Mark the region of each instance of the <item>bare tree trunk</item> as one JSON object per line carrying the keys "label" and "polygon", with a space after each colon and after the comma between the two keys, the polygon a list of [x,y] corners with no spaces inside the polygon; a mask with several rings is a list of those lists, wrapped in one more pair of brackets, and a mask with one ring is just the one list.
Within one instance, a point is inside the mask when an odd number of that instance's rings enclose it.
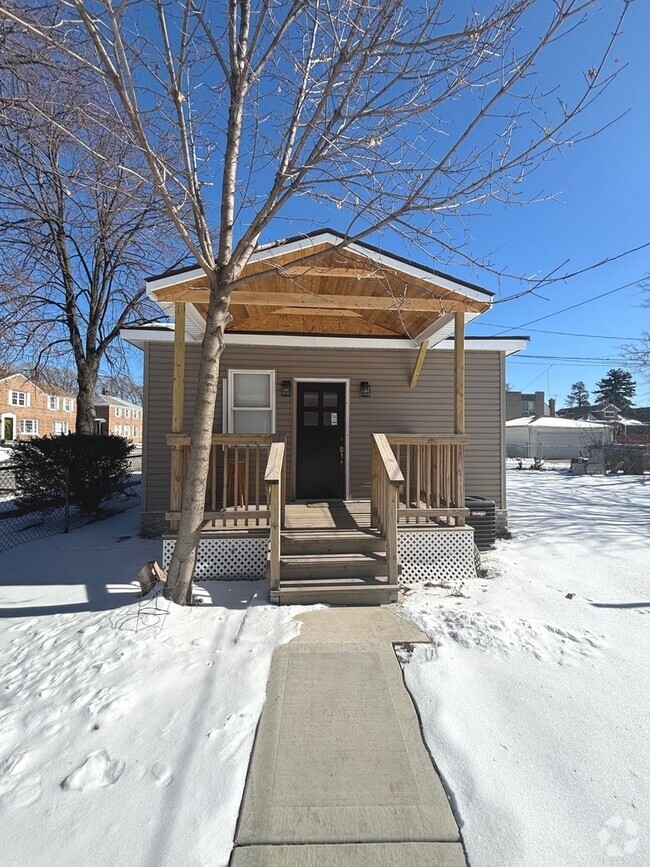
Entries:
{"label": "bare tree trunk", "polygon": [[229,312],[229,293],[225,294],[222,287],[214,288],[218,283],[218,275],[214,270],[209,276],[211,287],[211,300],[208,308],[198,381],[201,385],[198,390],[191,434],[191,452],[184,489],[181,515],[176,544],[168,572],[165,596],[180,605],[191,604],[191,589],[195,563],[204,517],[205,502],[216,400],[219,381],[220,361],[224,346],[224,332],[231,318]]}
{"label": "bare tree trunk", "polygon": [[95,430],[95,412],[94,401],[98,375],[98,365],[94,360],[90,362],[77,362],[77,376],[78,388],[76,418],[76,432],[83,434],[93,434]]}

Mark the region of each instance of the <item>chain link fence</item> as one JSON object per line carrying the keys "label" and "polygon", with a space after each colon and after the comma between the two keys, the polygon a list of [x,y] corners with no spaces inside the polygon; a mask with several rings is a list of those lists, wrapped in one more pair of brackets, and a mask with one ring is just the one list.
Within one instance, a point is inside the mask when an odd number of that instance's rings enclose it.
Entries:
{"label": "chain link fence", "polygon": [[139,504],[142,455],[131,455],[131,474],[118,491],[102,502],[100,512],[96,514],[84,513],[76,506],[69,503],[67,495],[61,505],[45,512],[36,511],[28,509],[21,503],[17,489],[14,469],[10,461],[0,463],[0,553],[20,544],[71,531],[119,513]]}

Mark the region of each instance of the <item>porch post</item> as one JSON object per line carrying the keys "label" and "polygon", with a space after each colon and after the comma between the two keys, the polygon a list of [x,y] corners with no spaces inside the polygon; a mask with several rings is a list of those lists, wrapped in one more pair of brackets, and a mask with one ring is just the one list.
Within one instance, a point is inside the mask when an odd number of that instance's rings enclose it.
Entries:
{"label": "porch post", "polygon": [[[455,434],[465,434],[465,350],[464,313],[458,311],[454,316],[454,410],[454,424]],[[464,455],[464,445],[457,445],[453,463],[455,471],[455,493],[453,505],[457,508],[465,508]],[[456,525],[462,527],[465,523],[465,518],[463,514],[456,518]]]}
{"label": "porch post", "polygon": [[465,434],[465,347],[464,324],[464,312],[458,312],[454,314],[454,334],[454,430],[456,434]]}
{"label": "porch post", "polygon": [[[185,376],[185,304],[176,302],[174,320],[175,324],[174,337],[172,412],[172,433],[183,433]],[[173,445],[171,455],[170,512],[180,512],[182,501],[183,473],[183,446]],[[178,521],[171,521],[170,528],[174,531],[178,529]]]}

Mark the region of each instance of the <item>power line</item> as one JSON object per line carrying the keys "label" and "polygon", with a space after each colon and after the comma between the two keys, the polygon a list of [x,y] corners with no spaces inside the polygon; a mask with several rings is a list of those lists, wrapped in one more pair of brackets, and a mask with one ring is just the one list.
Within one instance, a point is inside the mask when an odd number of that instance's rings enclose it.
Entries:
{"label": "power line", "polygon": [[[644,339],[640,337],[629,337],[605,335],[600,335],[548,330],[530,328],[526,330],[536,333],[540,333],[561,336],[583,337],[585,338],[615,340],[622,340],[639,341]],[[486,328],[501,328],[511,330],[515,330],[520,326],[507,326],[494,323],[472,322],[472,326],[478,326]]]}
{"label": "power line", "polygon": [[635,280],[598,295],[569,306],[560,310],[550,313],[514,327],[510,327],[501,332],[501,334],[520,329],[563,313],[567,312],[628,288],[639,285],[647,279],[647,276]]}

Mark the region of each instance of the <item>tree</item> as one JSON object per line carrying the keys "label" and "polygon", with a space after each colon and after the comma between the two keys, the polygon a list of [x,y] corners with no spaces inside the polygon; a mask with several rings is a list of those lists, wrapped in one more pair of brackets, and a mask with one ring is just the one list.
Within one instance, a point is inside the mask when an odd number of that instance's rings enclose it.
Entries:
{"label": "tree", "polygon": [[[623,351],[626,358],[630,365],[644,376],[650,379],[650,332],[644,331],[638,339],[633,343],[628,343],[623,346]],[[646,282],[643,286],[645,297],[641,307],[647,308],[650,307],[650,285]]]}
{"label": "tree", "polygon": [[92,100],[79,81],[68,81],[60,65],[57,71],[60,81],[55,85],[49,69],[6,81],[0,106],[0,297],[3,313],[0,325],[2,340],[13,347],[14,361],[36,378],[47,379],[74,364],[73,391],[77,393],[76,431],[84,434],[94,432],[94,397],[101,366],[123,368],[123,350],[117,339],[120,329],[152,320],[158,312],[144,294],[144,275],[163,261],[170,235],[157,198],[137,174],[141,155],[91,119],[101,97]]}
{"label": "tree", "polygon": [[589,405],[589,393],[583,381],[578,381],[572,384],[570,392],[566,399],[566,405],[569,407],[581,407]]}
{"label": "tree", "polygon": [[596,391],[595,395],[598,401],[614,404],[617,408],[623,411],[629,410],[632,405],[632,400],[636,392],[636,385],[630,372],[622,369],[610,369],[606,375],[596,385]]}
{"label": "tree", "polygon": [[466,255],[464,217],[492,200],[522,204],[521,179],[565,143],[592,136],[571,126],[612,80],[608,61],[629,4],[616,2],[607,6],[601,42],[592,31],[592,67],[567,80],[563,98],[554,85],[538,86],[535,75],[547,49],[563,39],[569,42],[596,6],[592,0],[557,0],[551,5],[532,0],[493,0],[476,14],[462,12],[453,0],[408,5],[399,0],[288,0],[272,4],[266,0],[163,0],[114,4],[106,0],[70,0],[57,6],[56,21],[45,20],[27,0],[0,3],[0,16],[34,44],[38,64],[66,55],[90,78],[102,80],[118,109],[103,124],[139,148],[148,168],[147,178],[182,240],[206,275],[210,290],[199,372],[200,386],[191,431],[191,449],[177,540],[168,576],[167,594],[179,604],[188,600],[202,522],[215,405],[231,295],[246,263],[281,213],[310,201],[321,211],[333,207],[346,231],[340,246],[383,230],[437,254]]}

